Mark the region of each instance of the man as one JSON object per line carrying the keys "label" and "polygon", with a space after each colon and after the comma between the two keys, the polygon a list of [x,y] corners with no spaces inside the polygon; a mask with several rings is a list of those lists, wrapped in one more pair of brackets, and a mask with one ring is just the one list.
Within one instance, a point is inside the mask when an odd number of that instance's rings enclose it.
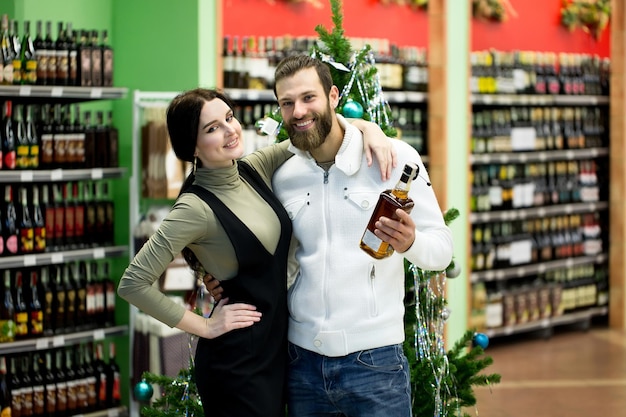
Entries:
{"label": "man", "polygon": [[[292,219],[298,270],[289,291],[289,348],[288,409],[290,417],[315,416],[371,416],[398,417],[411,416],[410,372],[402,345],[404,338],[404,257],[424,270],[444,270],[452,259],[452,240],[419,154],[409,145],[399,140],[394,141],[399,163],[388,181],[382,183],[377,169],[367,169],[360,131],[334,112],[339,100],[339,92],[325,63],[305,55],[295,55],[280,61],[275,73],[275,93],[291,143],[290,150],[296,154],[275,171],[272,188]],[[414,180],[409,194],[416,203],[410,215],[398,209],[398,220],[382,217],[376,224],[376,235],[391,245],[396,252],[390,257],[377,261],[360,249],[359,242],[382,190],[392,188],[406,162],[418,164],[421,179]]]}

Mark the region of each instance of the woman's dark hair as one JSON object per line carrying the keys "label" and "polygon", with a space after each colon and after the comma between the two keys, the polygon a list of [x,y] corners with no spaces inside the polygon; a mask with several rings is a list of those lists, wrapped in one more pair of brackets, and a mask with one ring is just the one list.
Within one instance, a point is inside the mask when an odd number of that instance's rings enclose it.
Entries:
{"label": "woman's dark hair", "polygon": [[[169,105],[166,111],[167,128],[172,148],[178,159],[193,163],[198,133],[201,111],[206,102],[219,99],[226,103],[231,109],[235,107],[227,96],[217,90],[198,88],[183,92],[175,97]],[[184,258],[192,270],[201,275],[205,270],[195,255],[189,248],[185,247],[182,252]],[[194,183],[195,175],[193,169],[183,183],[179,195],[185,192]],[[196,168],[202,167],[199,158],[196,162]]]}

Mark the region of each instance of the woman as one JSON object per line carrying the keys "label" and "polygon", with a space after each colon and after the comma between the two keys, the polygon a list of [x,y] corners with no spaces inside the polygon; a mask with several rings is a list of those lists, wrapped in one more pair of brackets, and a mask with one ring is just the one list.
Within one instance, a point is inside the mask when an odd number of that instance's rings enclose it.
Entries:
{"label": "woman", "polygon": [[[167,324],[200,337],[196,352],[196,382],[206,416],[246,416],[273,417],[284,416],[284,380],[286,369],[286,354],[287,308],[286,304],[288,247],[291,237],[291,224],[286,212],[271,190],[271,177],[275,169],[292,155],[287,149],[288,141],[264,148],[240,159],[244,153],[241,126],[233,114],[232,105],[227,97],[215,90],[197,89],[179,94],[167,108],[167,126],[173,151],[180,160],[193,162],[194,169],[183,185],[178,199],[158,229],[130,263],[119,283],[118,294],[144,312]],[[171,300],[152,285],[181,250],[192,269],[200,276],[209,273],[218,278],[227,297],[220,300],[209,318],[195,314]],[[386,176],[390,147],[370,145],[381,162],[381,175]],[[364,129],[380,129],[373,123],[362,123]]]}

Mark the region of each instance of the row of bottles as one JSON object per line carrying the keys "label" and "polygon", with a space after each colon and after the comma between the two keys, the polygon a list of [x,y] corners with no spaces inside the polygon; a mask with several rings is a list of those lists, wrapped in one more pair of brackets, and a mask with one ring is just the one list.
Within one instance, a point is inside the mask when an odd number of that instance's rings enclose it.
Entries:
{"label": "row of bottles", "polygon": [[411,107],[395,105],[390,105],[391,112],[398,134],[398,138],[408,143],[416,149],[420,155],[424,156],[428,154],[427,143],[427,131],[428,133],[426,107]]}
{"label": "row of bottles", "polygon": [[56,37],[52,33],[52,21],[45,21],[45,35],[42,21],[36,21],[36,33],[33,39],[31,32],[30,21],[23,21],[23,31],[20,38],[17,22],[4,14],[1,21],[1,33],[0,42],[2,53],[0,61],[0,84],[10,85],[31,84],[58,86],[113,86],[113,50],[109,44],[108,30],[74,30],[71,23],[58,22]]}
{"label": "row of bottles", "polygon": [[108,181],[94,181],[88,180],[57,183],[33,184],[24,184],[20,186],[4,185],[4,197],[0,209],[0,256],[10,256],[112,245],[114,241],[114,221],[115,211]]}
{"label": "row of bottles", "polygon": [[86,261],[68,263],[34,268],[4,269],[2,280],[2,304],[0,304],[0,343],[39,337],[66,334],[74,332],[113,326],[115,322],[115,285],[110,275],[108,262]]}
{"label": "row of bottles", "polygon": [[[282,58],[291,54],[308,53],[318,39],[314,37],[303,37],[293,38],[288,35],[274,37],[270,36],[237,36],[225,35],[223,39],[222,59],[224,88],[261,89],[273,89],[275,67]],[[385,90],[426,91],[428,82],[427,57],[425,48],[413,46],[399,46],[391,44],[388,39],[377,39],[351,38],[353,50],[359,50],[367,44],[371,47],[372,57],[374,59],[381,86]]]}
{"label": "row of bottles", "polygon": [[116,360],[115,343],[109,342],[108,359],[104,353],[103,342],[91,343],[70,347],[64,347],[46,351],[26,352],[9,356],[0,356],[0,409],[3,416],[8,415],[14,417],[66,417],[116,407],[121,404],[120,379],[120,368]]}
{"label": "row of bottles", "polygon": [[470,208],[472,212],[483,212],[515,209],[529,207],[539,207],[557,204],[564,204],[584,202],[597,202],[604,198],[607,191],[607,187],[600,187],[607,173],[602,170],[603,165],[599,160],[591,159],[582,159],[578,160],[560,160],[545,162],[537,162],[475,165],[471,172],[471,178],[472,190],[470,200]]}
{"label": "row of bottles", "polygon": [[118,167],[119,133],[112,120],[112,111],[107,111],[107,120],[104,120],[104,111],[96,111],[94,121],[91,110],[81,113],[79,105],[60,104],[24,105],[14,105],[10,99],[3,102],[2,119],[0,123],[0,137],[2,145],[0,151],[0,170],[74,168]]}
{"label": "row of bottles", "polygon": [[580,149],[607,146],[608,142],[608,129],[605,128],[608,115],[598,107],[579,106],[556,107],[552,106],[540,107],[531,107],[515,106],[499,108],[475,108],[472,114],[472,133],[471,152],[475,154],[522,151],[533,151],[575,149]]}
{"label": "row of bottles", "polygon": [[492,50],[475,51],[470,54],[471,68],[470,92],[481,94],[520,94],[609,95],[610,67],[610,58],[601,58],[597,55],[530,51],[502,51],[491,49]]}
{"label": "row of bottles", "polygon": [[598,212],[591,213],[551,216],[533,219],[497,222],[472,225],[471,270],[476,271],[489,270],[583,256],[591,256],[600,254],[604,248],[603,239],[606,233]]}
{"label": "row of bottles", "polygon": [[510,286],[504,286],[501,282],[491,283],[475,283],[472,287],[472,324],[479,329],[494,329],[506,326],[512,326],[529,323],[561,316],[570,312],[587,309],[593,307],[606,306],[608,302],[608,267],[604,265],[587,264],[568,268],[562,268],[546,272],[537,276],[529,277],[521,282]]}

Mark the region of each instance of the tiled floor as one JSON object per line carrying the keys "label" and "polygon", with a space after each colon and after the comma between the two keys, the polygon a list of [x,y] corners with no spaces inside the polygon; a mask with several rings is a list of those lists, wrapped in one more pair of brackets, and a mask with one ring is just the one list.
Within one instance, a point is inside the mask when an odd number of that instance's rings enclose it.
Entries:
{"label": "tiled floor", "polygon": [[575,329],[558,329],[549,338],[540,338],[536,334],[516,335],[514,340],[492,340],[486,352],[494,359],[494,363],[486,369],[485,373],[499,373],[502,377],[501,383],[490,387],[475,387],[477,405],[475,409],[466,410],[471,416],[490,417],[626,417],[626,332],[610,330],[604,325],[597,325],[586,331]]}

